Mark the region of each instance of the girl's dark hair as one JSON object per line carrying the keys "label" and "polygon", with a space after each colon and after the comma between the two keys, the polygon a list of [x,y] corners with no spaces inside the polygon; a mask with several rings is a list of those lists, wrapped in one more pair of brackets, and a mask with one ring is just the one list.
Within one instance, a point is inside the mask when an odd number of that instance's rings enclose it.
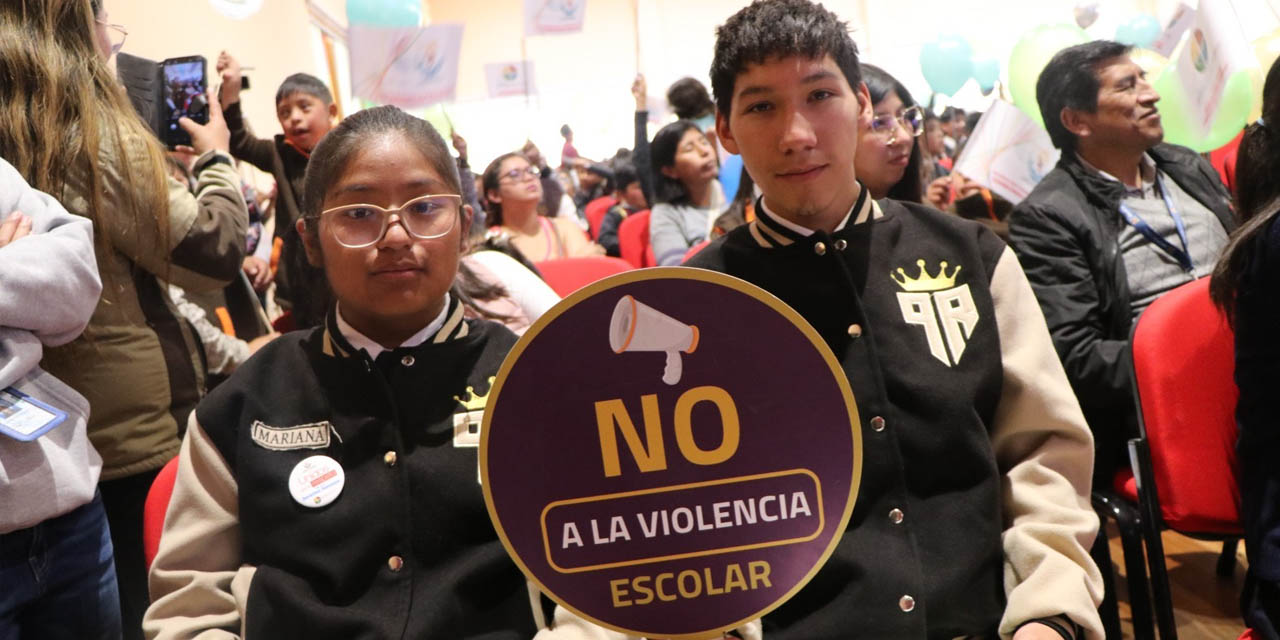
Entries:
{"label": "girl's dark hair", "polygon": [[341,121],[339,125],[326,134],[311,154],[305,174],[303,194],[303,215],[310,231],[314,232],[316,220],[321,212],[327,189],[346,168],[352,158],[369,140],[381,135],[393,134],[402,136],[420,152],[451,193],[460,195],[462,191],[457,167],[443,138],[430,124],[393,106],[387,105],[359,111]]}
{"label": "girl's dark hair", "polygon": [[[501,203],[488,200],[489,191],[499,191],[500,169],[504,161],[511,158],[521,158],[533,165],[522,152],[509,152],[498,157],[491,161],[482,174],[482,192],[478,198],[484,203],[487,216],[487,223],[491,226],[503,226],[503,216]],[[545,200],[538,205],[538,215],[545,215],[546,206]]]}
{"label": "girl's dark hair", "polygon": [[668,177],[660,169],[673,166],[682,138],[688,130],[695,130],[701,132],[697,124],[689,120],[678,120],[659,129],[650,145],[650,164],[655,183],[654,188],[654,203],[666,203],[676,205],[690,204],[690,195],[684,184],[679,179]]}
{"label": "girl's dark hair", "polygon": [[737,227],[747,223],[746,210],[748,206],[752,206],[755,195],[754,182],[744,165],[741,171],[740,178],[735,196],[727,209],[715,221],[713,225],[714,232],[722,234],[728,232]]}
{"label": "girl's dark hair", "polygon": [[[899,81],[882,69],[871,64],[861,63],[860,68],[863,80],[867,87],[873,105],[878,104],[892,92],[901,100],[904,109],[917,105],[910,93]],[[924,188],[921,169],[922,155],[918,137],[912,140],[912,148],[907,166],[902,177],[887,193],[888,198],[919,203],[923,202]]]}
{"label": "girl's dark hair", "polygon": [[1242,224],[1232,234],[1214,270],[1210,284],[1210,297],[1222,309],[1234,324],[1237,296],[1247,284],[1247,276],[1255,256],[1258,236],[1268,229],[1280,210],[1280,181],[1276,180],[1276,173],[1280,166],[1280,131],[1276,130],[1280,122],[1280,59],[1271,66],[1266,77],[1263,92],[1262,120],[1247,127],[1238,150],[1236,169],[1236,203]]}
{"label": "girl's dark hair", "polygon": [[667,91],[667,101],[679,119],[696,119],[714,113],[715,107],[705,85],[693,77],[685,77],[672,84]]}
{"label": "girl's dark hair", "polygon": [[[510,294],[501,284],[485,281],[472,269],[468,266],[465,260],[460,260],[458,267],[458,273],[450,290],[452,295],[456,296],[462,304],[484,318],[504,323],[514,318],[487,310],[477,303],[506,297]],[[513,245],[505,234],[486,234],[480,238],[472,241],[467,254],[483,251],[495,251],[503,253],[514,259],[542,279],[542,274],[528,258]]]}

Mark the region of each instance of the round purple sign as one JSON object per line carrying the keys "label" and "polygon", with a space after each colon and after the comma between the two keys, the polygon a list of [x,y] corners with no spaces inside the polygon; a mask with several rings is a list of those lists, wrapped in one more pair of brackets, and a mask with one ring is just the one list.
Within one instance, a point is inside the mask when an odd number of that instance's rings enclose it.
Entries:
{"label": "round purple sign", "polygon": [[719,273],[688,268],[656,268],[616,275],[577,291],[540,318],[507,356],[493,389],[481,433],[480,458],[485,498],[496,530],[515,562],[558,603],[605,627],[645,637],[708,637],[763,615],[799,590],[819,570],[846,528],[859,486],[862,450],[857,409],[843,369],[817,333],[795,311],[759,287]]}

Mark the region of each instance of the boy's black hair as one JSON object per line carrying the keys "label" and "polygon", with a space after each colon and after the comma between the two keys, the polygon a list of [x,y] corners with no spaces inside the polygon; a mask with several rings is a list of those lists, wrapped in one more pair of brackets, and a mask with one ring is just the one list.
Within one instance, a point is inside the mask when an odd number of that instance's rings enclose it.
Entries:
{"label": "boy's black hair", "polygon": [[287,77],[281,84],[277,91],[275,100],[277,105],[286,98],[296,93],[304,93],[315,97],[323,102],[327,106],[333,103],[332,94],[325,84],[317,77],[304,73],[296,73]]}
{"label": "boy's black hair", "polygon": [[[917,106],[909,91],[894,77],[879,67],[864,63],[859,66],[873,106],[879,103],[892,93],[897,95],[904,109]],[[907,165],[902,178],[888,190],[887,197],[894,199],[922,203],[924,191],[921,169],[922,157],[919,142],[917,138],[912,140],[912,147]]]}
{"label": "boy's black hair", "polygon": [[1130,53],[1132,46],[1112,41],[1097,40],[1064,49],[1052,57],[1041,73],[1036,84],[1036,97],[1045,126],[1054,145],[1065,153],[1075,151],[1077,139],[1062,123],[1060,114],[1065,107],[1088,113],[1096,112],[1100,84],[1098,74],[1103,63]]}
{"label": "boy's black hair", "polygon": [[615,164],[614,169],[614,175],[617,191],[623,191],[631,184],[639,182],[639,177],[636,168],[630,162],[620,162]]}
{"label": "boy's black hair", "polygon": [[560,135],[566,138],[572,134],[572,131],[568,124],[564,124],[560,129]]}
{"label": "boy's black hair", "polygon": [[668,88],[666,96],[668,103],[679,119],[696,119],[714,113],[715,106],[703,83],[692,77],[685,77],[675,82]]}
{"label": "boy's black hair", "polygon": [[675,205],[690,204],[690,195],[683,183],[679,180],[665,175],[660,169],[674,165],[680,142],[687,131],[692,130],[702,132],[696,123],[689,120],[678,120],[665,126],[656,133],[650,145],[650,159],[652,174],[655,180],[653,203],[666,203]]}
{"label": "boy's black hair", "polygon": [[750,64],[762,64],[770,59],[798,56],[816,60],[829,54],[843,73],[851,88],[856,89],[862,80],[859,68],[857,47],[850,36],[847,24],[821,5],[805,0],[755,0],[752,4],[738,12],[718,28],[711,74],[712,89],[718,110],[727,116],[730,112],[736,79]]}
{"label": "boy's black hair", "polygon": [[421,153],[431,167],[444,182],[450,193],[461,195],[462,191],[457,166],[443,138],[430,124],[393,106],[386,105],[359,111],[344,119],[322,139],[312,152],[306,169],[303,193],[303,216],[312,232],[317,228],[315,223],[322,209],[326,191],[344,170],[354,155],[371,139],[384,134],[401,135]]}

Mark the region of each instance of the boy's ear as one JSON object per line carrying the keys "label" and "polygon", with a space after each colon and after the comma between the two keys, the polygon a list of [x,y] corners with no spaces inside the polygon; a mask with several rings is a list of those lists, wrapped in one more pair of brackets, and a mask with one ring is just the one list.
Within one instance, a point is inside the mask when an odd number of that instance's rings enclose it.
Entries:
{"label": "boy's ear", "polygon": [[872,100],[870,96],[868,88],[865,82],[861,82],[855,89],[855,93],[859,103],[859,125],[865,127],[870,127],[870,122],[874,115],[874,109]]}
{"label": "boy's ear", "polygon": [[323,268],[323,255],[319,245],[317,236],[306,228],[306,218],[300,218],[295,223],[296,229],[303,243],[303,247],[309,264],[314,267],[319,268]]}
{"label": "boy's ear", "polygon": [[338,107],[335,101],[328,104],[328,111],[329,117],[331,121],[336,121],[338,118]]}
{"label": "boy's ear", "polygon": [[715,132],[721,144],[729,153],[739,155],[739,148],[729,127],[729,122],[727,117],[717,108],[715,118]]}

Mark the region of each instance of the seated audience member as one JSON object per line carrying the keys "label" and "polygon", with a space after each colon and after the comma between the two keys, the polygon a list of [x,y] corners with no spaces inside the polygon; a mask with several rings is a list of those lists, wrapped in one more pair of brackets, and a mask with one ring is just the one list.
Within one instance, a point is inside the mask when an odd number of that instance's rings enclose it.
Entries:
{"label": "seated audience member", "polygon": [[[672,84],[667,93],[669,106],[679,119],[690,120],[707,138],[715,151],[714,107],[703,84],[692,78],[684,78]],[[637,170],[644,195],[649,202],[655,202],[655,180],[650,159],[651,155],[648,130],[647,83],[642,73],[637,75],[631,88],[636,107],[634,122],[635,133],[632,160]],[[725,191],[717,181],[713,199],[718,205],[724,201]]]}
{"label": "seated audience member", "polygon": [[533,270],[503,251],[487,249],[481,244],[461,258],[458,277],[453,290],[465,306],[466,317],[486,319],[501,323],[517,335],[521,335],[544,313],[560,300],[559,295]]}
{"label": "seated audience member", "polygon": [[926,109],[924,113],[924,122],[925,128],[921,139],[922,143],[921,148],[923,159],[923,181],[926,185],[932,183],[935,179],[949,175],[953,161],[946,155],[941,126],[941,122],[938,117]]}
{"label": "seated audience member", "polygon": [[924,192],[921,172],[922,156],[917,139],[924,129],[924,114],[904,86],[889,74],[878,67],[863,62],[860,66],[862,75],[872,101],[873,115],[867,127],[861,130],[855,159],[857,174],[874,199],[889,198],[918,203],[922,202]]}
{"label": "seated audience member", "polygon": [[[141,541],[143,503],[156,473],[179,449],[179,428],[198,401],[204,385],[196,342],[165,294],[160,278],[193,291],[218,290],[241,272],[248,216],[228,149],[230,136],[216,100],[210,100],[208,125],[179,120],[192,139],[196,194],[169,175],[160,143],[140,119],[108,64],[114,49],[107,8],[98,0],[10,0],[0,3],[0,103],[0,153],[31,186],[56,198],[69,212],[93,221],[95,255],[103,284],[102,294],[83,334],[71,342],[46,349],[40,367],[86,398],[92,410],[87,427],[90,440],[104,462],[98,483],[112,536],[124,638],[141,638],[140,620],[147,604],[146,570]],[[49,108],[48,96],[59,96],[58,109]]]}
{"label": "seated audience member", "polygon": [[652,143],[650,163],[655,180],[655,191],[650,222],[650,240],[658,266],[679,265],[689,249],[707,238],[713,222],[721,209],[715,197],[715,185],[719,167],[711,143],[693,121],[679,120],[664,127],[656,134]]}
{"label": "seated audience member", "polygon": [[112,544],[102,500],[96,488],[103,461],[87,439],[86,424],[90,407],[84,397],[39,367],[44,347],[62,345],[76,338],[88,323],[101,291],[90,220],[69,214],[54,198],[30,188],[13,167],[0,158],[0,306],[0,427],[14,408],[15,391],[67,414],[61,423],[33,440],[20,440],[0,431],[0,578],[0,638],[108,639],[121,637],[122,630]]}
{"label": "seated audience member", "polygon": [[965,128],[966,120],[965,110],[957,107],[946,107],[940,117],[944,136],[944,148],[948,156],[953,159],[957,157],[962,146],[967,139],[967,132]]}
{"label": "seated audience member", "polygon": [[1240,391],[1237,408],[1240,505],[1249,565],[1241,601],[1244,621],[1258,639],[1275,640],[1280,637],[1280,503],[1280,468],[1276,464],[1276,381],[1280,379],[1280,339],[1275,328],[1280,325],[1280,225],[1275,222],[1280,209],[1280,181],[1275,180],[1280,167],[1280,138],[1271,123],[1280,121],[1280,61],[1271,66],[1263,87],[1262,119],[1247,128],[1238,150],[1235,179],[1241,226],[1234,232],[1215,269],[1210,286],[1213,300],[1226,311],[1235,331],[1235,380]]}
{"label": "seated audience member", "polygon": [[1210,273],[1234,223],[1228,194],[1209,164],[1188,148],[1162,143],[1163,131],[1157,105],[1159,98],[1139,66],[1130,59],[1128,46],[1110,41],[1096,41],[1062,50],[1052,58],[1037,81],[1037,97],[1051,140],[1063,152],[1058,164],[1013,211],[1009,219],[1010,241],[1035,291],[1065,369],[1097,440],[1096,482],[1110,484],[1113,473],[1127,460],[1126,441],[1138,434],[1126,351],[1133,321],[1158,295]]}
{"label": "seated audience member", "polygon": [[648,208],[636,169],[631,164],[620,164],[615,169],[617,189],[615,196],[619,202],[608,210],[600,225],[598,242],[605,250],[607,256],[621,257],[617,232],[622,221],[629,215]]}
{"label": "seated audience member", "polygon": [[457,164],[463,192],[463,202],[472,208],[474,217],[472,229],[472,233],[482,233],[486,223],[486,215],[481,205],[479,195],[480,191],[476,188],[477,178],[470,169],[467,152],[467,141],[454,129],[450,142],[457,153],[456,165]]}
{"label": "seated audience member", "polygon": [[675,82],[667,89],[666,96],[668,104],[678,119],[693,121],[710,140],[715,134],[714,130],[715,118],[715,106],[704,84],[695,78],[685,77]]}
{"label": "seated audience member", "polygon": [[[765,288],[801,314],[840,358],[859,407],[864,450],[859,495],[841,542],[808,584],[761,620],[765,639],[908,638],[1002,637],[1018,640],[1102,639],[1103,629],[1096,609],[1104,586],[1088,552],[1099,524],[1089,504],[1092,439],[1060,365],[1031,291],[1011,251],[985,228],[912,202],[873,199],[857,179],[855,157],[861,123],[872,116],[872,104],[859,75],[856,49],[846,25],[820,6],[804,0],[760,0],[739,11],[718,29],[712,72],[719,138],[729,151],[739,152],[763,193],[754,222],[734,230],[696,254],[688,265],[725,272]],[[924,271],[947,280],[934,285],[966,310],[963,330],[939,339],[898,297]],[[561,607],[547,638],[582,638],[589,626]]]}
{"label": "seated audience member", "polygon": [[490,224],[510,236],[511,243],[533,262],[550,259],[604,254],[604,249],[590,241],[586,234],[570,218],[541,216],[539,209],[542,199],[540,172],[523,155],[514,152],[500,156],[490,163],[483,175],[483,185]]}
{"label": "seated audience member", "polygon": [[578,181],[578,187],[574,197],[575,211],[580,221],[586,222],[582,214],[587,204],[601,197],[612,196],[615,190],[614,183],[615,178],[613,170],[609,166],[599,163],[583,161],[576,167],[575,171]]}
{"label": "seated audience member", "polygon": [[231,133],[231,151],[233,155],[272,175],[277,185],[275,240],[281,244],[279,267],[275,275],[277,300],[292,311],[294,325],[299,328],[309,328],[322,322],[329,300],[322,273],[307,263],[295,228],[303,187],[303,178],[311,151],[331,128],[338,112],[329,89],[316,77],[303,73],[294,74],[286,78],[276,92],[275,101],[278,120],[283,132],[270,139],[259,139],[253,134],[243,116],[240,99],[242,73],[240,63],[224,50],[218,57],[216,68],[222,80],[219,96]]}
{"label": "seated audience member", "polygon": [[[300,230],[308,258],[324,269],[336,301],[322,326],[277,338],[204,399],[194,414],[184,440],[165,528],[151,572],[152,603],[144,623],[149,635],[159,640],[211,635],[253,638],[530,638],[537,629],[525,578],[506,554],[488,518],[477,476],[478,448],[455,443],[454,419],[470,409],[459,401],[485,394],[516,337],[497,323],[464,319],[460,302],[450,294],[472,214],[462,203],[458,170],[441,136],[427,123],[388,105],[359,111],[340,123],[314,150],[307,172]],[[296,469],[341,473],[346,482],[315,494],[286,490]],[[277,433],[304,429],[324,444],[301,449],[281,444]]]}

